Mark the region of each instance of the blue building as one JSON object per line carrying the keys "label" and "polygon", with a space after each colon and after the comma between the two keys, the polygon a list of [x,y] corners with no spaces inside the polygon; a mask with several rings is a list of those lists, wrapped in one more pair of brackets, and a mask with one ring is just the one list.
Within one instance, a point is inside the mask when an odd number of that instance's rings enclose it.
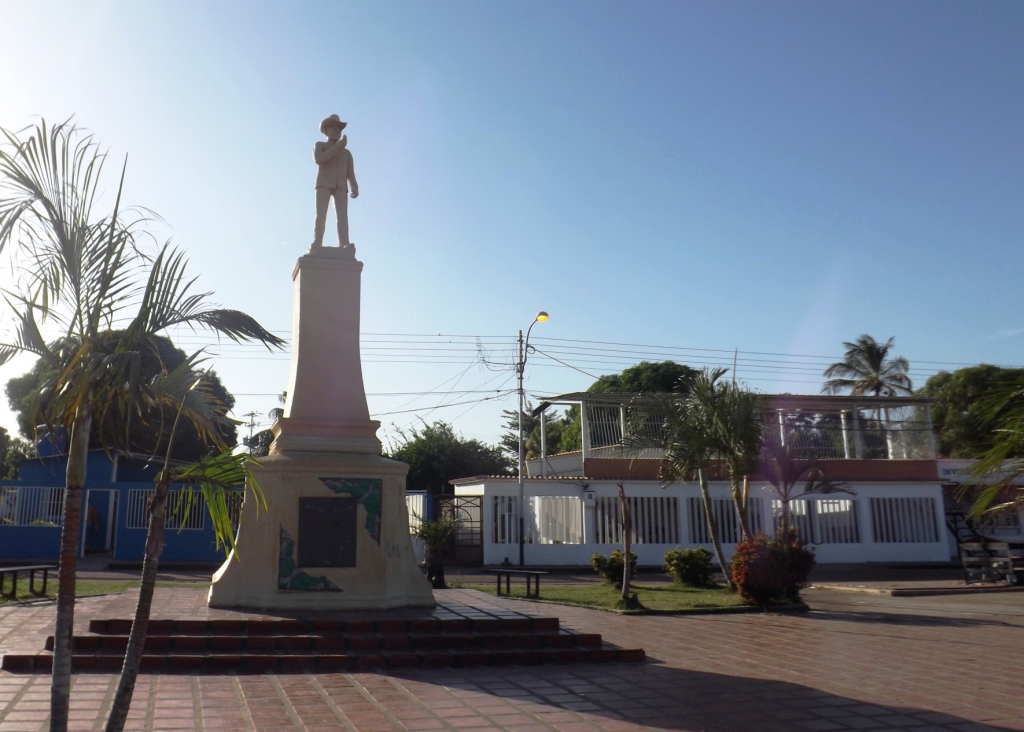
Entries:
{"label": "blue building", "polygon": [[[142,455],[108,454],[103,451],[92,451],[89,456],[78,556],[99,554],[121,562],[142,562],[149,518],[148,502],[155,489],[155,480],[160,468],[159,462]],[[59,556],[60,539],[67,457],[62,454],[25,460],[19,465],[19,480],[0,482],[0,562],[56,561]],[[201,492],[182,490],[180,486],[171,486],[168,498],[168,516],[162,562],[179,562],[220,564],[225,556],[216,546],[213,530]],[[236,527],[243,491],[231,493],[228,502]]]}

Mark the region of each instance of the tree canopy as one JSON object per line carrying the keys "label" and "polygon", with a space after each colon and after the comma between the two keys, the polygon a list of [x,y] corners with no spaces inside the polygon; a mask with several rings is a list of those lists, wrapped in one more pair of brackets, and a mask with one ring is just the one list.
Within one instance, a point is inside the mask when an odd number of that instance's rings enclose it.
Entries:
{"label": "tree canopy", "polygon": [[[917,391],[918,395],[937,399],[932,408],[932,419],[941,454],[958,459],[973,459],[992,449],[996,441],[996,430],[999,420],[990,420],[991,402],[1011,390],[1024,387],[1024,369],[1011,369],[985,364],[947,372],[941,372],[929,378],[924,387]],[[1019,451],[1009,457],[1023,457],[1024,453]]]}
{"label": "tree canopy", "polygon": [[698,372],[689,366],[672,361],[654,362],[644,361],[617,374],[602,376],[587,389],[588,392],[601,393],[623,392],[627,393],[648,392],[670,392],[678,390],[681,380],[693,378]]}
{"label": "tree canopy", "polygon": [[[152,408],[148,414],[126,416],[117,410],[110,410],[101,418],[94,419],[90,437],[90,448],[97,449],[114,441],[106,439],[115,432],[129,435],[128,449],[145,454],[163,454],[166,448],[168,435],[176,411],[166,406],[163,410]],[[54,421],[50,411],[52,407],[51,399],[45,396],[46,386],[56,375],[56,369],[40,358],[29,372],[8,381],[6,392],[10,407],[16,413],[19,431],[27,439],[34,441],[36,425]],[[186,361],[187,355],[175,346],[168,337],[155,336],[156,351],[143,351],[140,361],[140,379],[148,380],[178,368]],[[188,462],[195,462],[217,450],[201,437],[195,425],[188,421],[180,424],[175,440],[173,459]],[[234,404],[234,398],[223,385],[215,373],[210,371],[207,379],[212,395],[230,409]],[[218,421],[216,427],[225,444],[234,445],[237,441],[236,424]],[[121,337],[119,330],[110,333],[112,340]]]}
{"label": "tree canopy", "polygon": [[[691,367],[672,361],[655,362],[643,361],[622,371],[618,374],[603,375],[586,389],[591,393],[665,393],[685,390],[685,384],[699,372]],[[550,455],[582,449],[581,424],[579,406],[573,406],[557,417],[549,412],[546,422],[546,453]],[[526,449],[528,459],[540,457],[540,418],[531,416],[524,420],[524,432],[527,436]],[[516,460],[517,438],[516,410],[504,410],[507,431],[503,436],[501,446]],[[527,413],[533,410],[528,407]]]}
{"label": "tree canopy", "polygon": [[467,439],[456,433],[451,425],[440,420],[419,429],[412,429],[407,432],[399,432],[402,441],[388,456],[411,465],[406,484],[412,490],[426,490],[432,493],[451,493],[449,481],[453,479],[484,475],[510,475],[514,464],[499,447],[487,445],[475,439]]}

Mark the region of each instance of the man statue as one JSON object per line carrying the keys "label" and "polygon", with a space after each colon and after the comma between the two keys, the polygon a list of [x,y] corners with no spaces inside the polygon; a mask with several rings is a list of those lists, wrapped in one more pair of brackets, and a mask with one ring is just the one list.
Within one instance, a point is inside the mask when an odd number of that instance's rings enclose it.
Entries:
{"label": "man statue", "polygon": [[314,240],[310,250],[315,250],[322,247],[329,201],[333,196],[337,220],[339,247],[345,247],[350,245],[349,239],[346,194],[350,193],[353,199],[357,198],[359,193],[354,171],[352,154],[346,149],[347,137],[342,136],[343,129],[347,126],[347,122],[342,122],[336,113],[321,121],[320,130],[328,138],[326,142],[315,142],[313,157],[318,166],[318,173],[316,181],[316,215],[314,231]]}

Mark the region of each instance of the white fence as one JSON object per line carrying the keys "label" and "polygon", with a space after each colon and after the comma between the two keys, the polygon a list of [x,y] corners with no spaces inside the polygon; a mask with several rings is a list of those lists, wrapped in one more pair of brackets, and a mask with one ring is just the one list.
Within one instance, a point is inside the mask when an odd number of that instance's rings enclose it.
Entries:
{"label": "white fence", "polygon": [[[675,544],[680,542],[678,498],[669,496],[626,496],[632,527],[631,544]],[[620,498],[616,496],[603,496],[595,499],[595,541],[600,544],[623,543],[623,521]]]}
{"label": "white fence", "polygon": [[[943,527],[941,485],[937,484],[857,484],[850,493],[799,498],[790,502],[790,523],[814,549],[819,562],[948,562],[949,555]],[[527,564],[585,566],[595,552],[605,554],[622,545],[622,515],[616,481],[589,480],[584,486],[577,481],[530,481],[525,518],[524,557]],[[701,493],[695,484],[675,484],[663,490],[657,482],[636,481],[625,484],[634,529],[631,541],[641,565],[660,565],[667,549],[711,546]],[[485,479],[479,484],[457,486],[457,495],[483,497],[482,537],[485,564],[498,564],[517,555],[519,521],[514,480]],[[778,494],[765,485],[751,485],[747,513],[752,531],[774,533],[782,522]],[[720,539],[728,559],[742,534],[727,484],[718,481],[711,486],[712,504]]]}
{"label": "white fence", "polygon": [[64,487],[14,486],[0,486],[0,525],[61,527],[65,491]]}
{"label": "white fence", "polygon": [[[584,513],[581,498],[572,496],[535,496],[526,498],[527,506],[524,524],[525,542],[532,544],[584,544]],[[519,544],[518,528],[519,520],[517,509],[518,499],[513,496],[492,496],[492,544]]]}
{"label": "white fence", "polygon": [[939,541],[939,531],[936,518],[936,503],[934,498],[891,497],[893,498],[871,498],[871,508],[873,535],[875,543],[906,543],[935,542]]}
{"label": "white fence", "polygon": [[[814,544],[855,544],[861,542],[859,526],[857,502],[852,499],[817,498],[813,499],[796,499],[789,502],[789,525],[796,529],[798,537],[802,540]],[[781,530],[783,509],[781,500],[772,500],[772,508],[774,531]]]}
{"label": "white fence", "polygon": [[[206,505],[202,493],[197,491],[170,490],[167,495],[165,528],[177,530],[200,530],[205,527]],[[148,529],[150,510],[149,503],[156,489],[131,489],[128,491],[126,529]]]}
{"label": "white fence", "polygon": [[[721,543],[733,544],[739,541],[741,532],[734,502],[731,498],[721,499],[716,497],[712,502],[712,508]],[[710,544],[711,540],[703,502],[701,497],[689,497],[688,502],[689,530],[690,528],[689,541],[694,544]],[[748,515],[751,531],[758,533],[763,532],[762,506],[761,498],[751,497],[748,501]]]}

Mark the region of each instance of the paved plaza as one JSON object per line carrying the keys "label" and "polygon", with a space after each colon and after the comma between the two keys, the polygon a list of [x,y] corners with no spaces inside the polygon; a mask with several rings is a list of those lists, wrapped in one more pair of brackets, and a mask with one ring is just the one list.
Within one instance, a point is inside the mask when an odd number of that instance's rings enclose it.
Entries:
{"label": "paved plaza", "polygon": [[[595,611],[544,604],[542,613],[559,617],[564,628],[599,633],[616,646],[646,648],[648,662],[425,670],[402,673],[313,673],[229,675],[141,675],[128,730],[343,730],[347,732],[511,730],[515,732],[614,732],[642,728],[677,730],[1024,730],[1024,593],[942,597],[896,598],[850,592],[808,590],[809,613],[626,617]],[[0,732],[45,730],[49,676],[0,673]],[[53,603],[0,606],[0,651],[39,646],[52,624]],[[117,681],[114,675],[84,674],[75,676],[71,717],[74,730],[100,730]],[[78,622],[132,606],[135,593],[80,601]],[[155,611],[194,606],[197,589],[157,589]],[[522,602],[482,597],[470,589],[439,592],[447,600],[522,609]]]}

